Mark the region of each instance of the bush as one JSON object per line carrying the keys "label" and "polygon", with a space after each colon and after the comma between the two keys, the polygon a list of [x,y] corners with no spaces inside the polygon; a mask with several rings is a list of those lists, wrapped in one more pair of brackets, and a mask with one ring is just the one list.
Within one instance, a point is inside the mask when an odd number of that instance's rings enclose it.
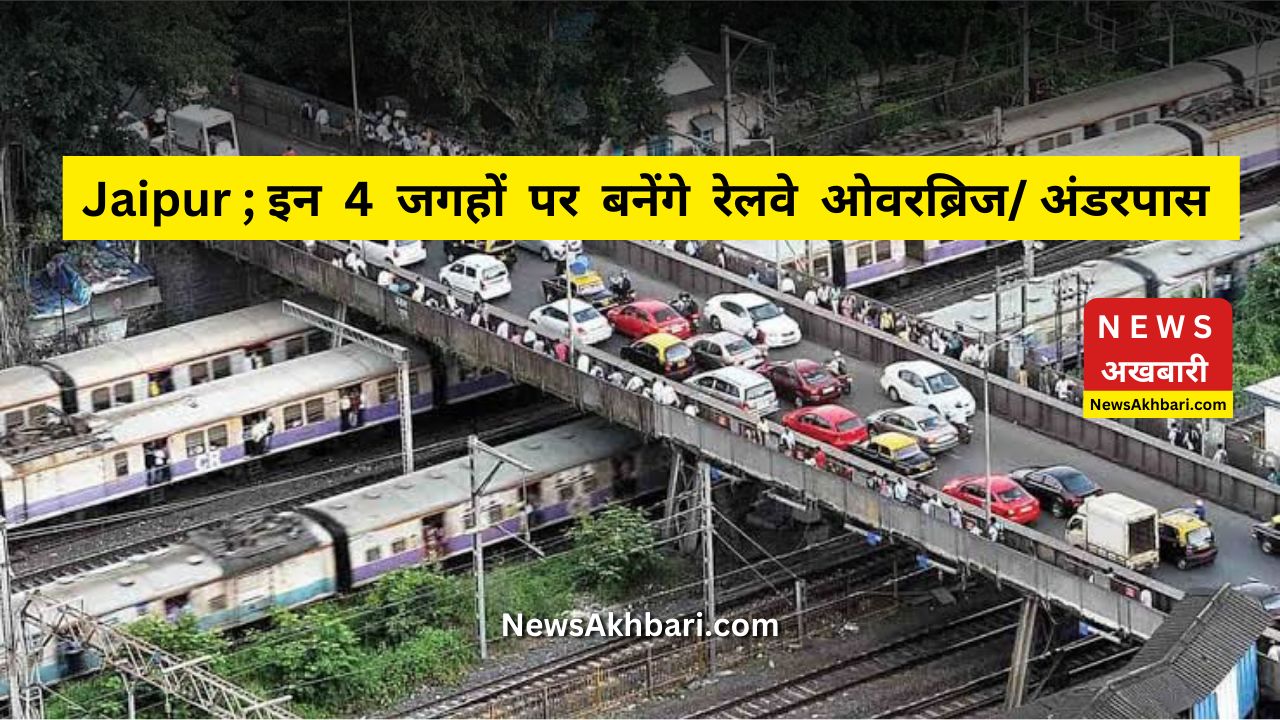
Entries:
{"label": "bush", "polygon": [[359,604],[366,612],[365,621],[359,629],[366,643],[385,646],[394,645],[412,639],[429,627],[444,628],[467,625],[474,616],[474,597],[467,578],[443,575],[433,569],[409,568],[396,571],[378,580],[374,587]]}
{"label": "bush", "polygon": [[661,556],[654,544],[656,536],[646,517],[640,511],[622,507],[616,507],[583,519],[579,525],[570,532],[575,546],[570,554],[575,577],[580,587],[608,595],[615,595],[628,589],[657,569],[661,562]]}

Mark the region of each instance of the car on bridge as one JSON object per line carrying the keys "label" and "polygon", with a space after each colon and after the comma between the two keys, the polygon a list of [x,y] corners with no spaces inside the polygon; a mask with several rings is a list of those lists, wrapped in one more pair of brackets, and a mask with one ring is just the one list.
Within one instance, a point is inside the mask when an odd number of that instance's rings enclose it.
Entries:
{"label": "car on bridge", "polygon": [[867,417],[868,423],[874,433],[897,432],[913,438],[923,450],[936,455],[951,449],[959,443],[959,435],[957,429],[933,410],[912,406],[876,410]]}
{"label": "car on bridge", "polygon": [[707,369],[712,369],[729,366],[737,366],[755,370],[765,363],[766,357],[764,349],[751,343],[745,337],[726,331],[721,331],[692,337],[688,341],[694,353],[698,366]]}
{"label": "car on bridge", "polygon": [[742,409],[763,416],[770,415],[779,409],[776,393],[768,379],[756,372],[745,368],[734,366],[729,366],[698,374],[686,381],[688,385]]}
{"label": "car on bridge", "polygon": [[507,240],[465,241],[445,240],[444,245],[445,255],[450,263],[462,257],[473,254],[485,254],[496,258],[509,265],[513,265],[516,261],[515,246],[513,241]]}
{"label": "car on bridge", "polygon": [[678,337],[668,333],[654,333],[643,338],[622,349],[620,354],[622,359],[654,373],[660,374],[670,379],[679,380],[686,378],[692,374],[696,367],[693,353],[687,344]]}
{"label": "car on bridge", "polygon": [[529,319],[536,332],[556,339],[567,339],[572,331],[577,341],[589,345],[594,345],[606,341],[612,337],[612,328],[604,317],[591,305],[578,298],[559,300],[534,309],[529,315]]}
{"label": "car on bridge", "polygon": [[1037,466],[1018,469],[1009,473],[1011,478],[1018,482],[1041,502],[1042,506],[1047,506],[1054,517],[1065,518],[1074,514],[1084,502],[1086,498],[1102,493],[1103,489],[1083,473],[1075,468],[1068,466],[1041,467]]}
{"label": "car on bridge", "polygon": [[578,240],[519,240],[516,245],[521,248],[533,252],[541,257],[544,262],[551,262],[565,259],[570,254],[579,254],[582,249],[582,242]]}
{"label": "car on bridge", "polygon": [[759,371],[771,381],[777,394],[781,397],[792,400],[797,407],[833,402],[846,392],[845,383],[830,373],[824,365],[810,359],[799,359],[774,363],[766,363]]}
{"label": "car on bridge", "polygon": [[693,334],[693,329],[687,320],[666,303],[651,299],[643,299],[612,308],[605,314],[617,333],[630,338],[641,338],[658,333],[667,333],[685,340]]}
{"label": "car on bridge", "polygon": [[888,432],[874,435],[865,443],[849,447],[848,451],[901,475],[914,479],[921,479],[934,473],[937,468],[935,459],[920,448],[915,439],[899,432]]}
{"label": "car on bridge", "polygon": [[705,303],[702,314],[708,321],[714,331],[727,330],[751,339],[770,348],[788,347],[800,343],[802,338],[799,325],[771,301],[755,293],[735,293],[714,296]]}
{"label": "car on bridge", "polygon": [[1280,552],[1280,515],[1276,515],[1266,522],[1254,524],[1251,529],[1251,535],[1264,553],[1273,554]]}
{"label": "car on bridge", "polygon": [[[603,312],[617,305],[620,301],[615,294],[607,288],[602,277],[594,269],[571,276],[574,298],[588,302],[598,310]],[[541,280],[544,300],[549,303],[565,298],[567,283],[564,275],[558,274]]]}
{"label": "car on bridge", "polygon": [[512,288],[507,267],[500,259],[479,253],[465,256],[441,269],[439,273],[439,281],[452,291],[459,290],[485,301],[489,301],[511,294]]}
{"label": "car on bridge", "polygon": [[[1029,525],[1038,518],[1041,510],[1039,501],[1017,482],[1007,475],[991,475],[990,482],[991,514],[1018,524]],[[980,475],[969,475],[955,478],[944,485],[942,491],[949,496],[982,508],[986,508],[987,478]]]}
{"label": "car on bridge", "polygon": [[893,363],[885,367],[880,382],[882,388],[891,400],[929,409],[953,422],[967,422],[976,412],[976,402],[968,390],[961,386],[953,374],[933,362],[917,360]]}
{"label": "car on bridge", "polygon": [[867,440],[869,436],[869,431],[866,423],[856,412],[842,406],[829,404],[815,407],[802,407],[792,411],[783,416],[781,424],[795,432],[831,445],[841,450],[848,451],[851,447]]}
{"label": "car on bridge", "polygon": [[1212,563],[1218,555],[1218,551],[1211,525],[1196,514],[1194,509],[1179,508],[1161,513],[1158,523],[1159,540],[1158,549],[1162,560],[1172,561],[1179,570]]}

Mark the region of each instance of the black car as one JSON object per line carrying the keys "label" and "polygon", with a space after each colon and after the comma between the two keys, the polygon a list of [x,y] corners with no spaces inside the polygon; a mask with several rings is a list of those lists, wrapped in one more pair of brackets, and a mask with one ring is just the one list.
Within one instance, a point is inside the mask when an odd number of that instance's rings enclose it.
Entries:
{"label": "black car", "polygon": [[[578,276],[573,279],[574,285],[574,297],[590,304],[602,313],[620,303],[616,295],[605,286],[598,275],[593,274]],[[566,281],[564,275],[555,275],[542,280],[543,295],[546,302],[551,303],[564,298],[566,294]]]}
{"label": "black car", "polygon": [[1020,484],[1030,493],[1040,501],[1042,507],[1048,507],[1056,518],[1065,518],[1075,513],[1087,497],[1101,493],[1102,489],[1082,472],[1070,466],[1055,466],[1053,467],[1032,467],[1016,470],[1010,473],[1010,477]]}

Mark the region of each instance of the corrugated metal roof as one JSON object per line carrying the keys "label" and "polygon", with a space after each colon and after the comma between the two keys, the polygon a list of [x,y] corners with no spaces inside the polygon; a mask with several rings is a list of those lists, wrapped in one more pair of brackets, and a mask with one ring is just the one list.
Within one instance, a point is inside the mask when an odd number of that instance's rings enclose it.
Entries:
{"label": "corrugated metal roof", "polygon": [[1190,590],[1142,649],[1124,669],[1090,683],[1066,690],[1008,712],[1002,717],[1017,718],[1117,718],[1176,717],[1210,694],[1247,652],[1251,651],[1263,631],[1270,626],[1271,618],[1257,600],[1225,586],[1218,590]]}

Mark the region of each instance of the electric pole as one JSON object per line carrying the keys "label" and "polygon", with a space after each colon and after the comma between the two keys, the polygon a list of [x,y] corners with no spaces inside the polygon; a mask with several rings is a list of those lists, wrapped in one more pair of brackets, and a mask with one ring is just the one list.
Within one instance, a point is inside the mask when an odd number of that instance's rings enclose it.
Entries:
{"label": "electric pole", "polygon": [[[707,626],[708,631],[714,631],[716,623],[716,608],[713,513],[711,482],[711,466],[704,461],[700,463],[698,468],[701,492],[702,518],[702,534],[704,569],[704,586]],[[708,635],[708,671],[713,674],[716,669],[716,638]]]}

